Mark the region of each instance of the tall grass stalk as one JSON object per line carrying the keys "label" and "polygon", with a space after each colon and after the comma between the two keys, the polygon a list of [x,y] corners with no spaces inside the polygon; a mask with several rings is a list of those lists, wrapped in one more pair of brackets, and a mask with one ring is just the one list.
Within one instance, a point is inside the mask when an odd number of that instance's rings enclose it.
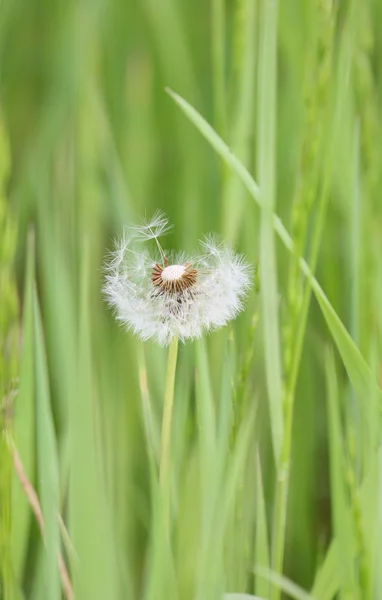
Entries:
{"label": "tall grass stalk", "polygon": [[[314,73],[308,75],[311,82],[307,96],[307,118],[301,152],[301,167],[293,209],[293,227],[295,250],[291,257],[288,285],[289,321],[286,326],[290,330],[289,339],[284,339],[284,356],[285,378],[283,386],[283,400],[285,429],[276,488],[275,505],[275,519],[273,533],[274,570],[278,573],[282,573],[286,531],[286,523],[292,444],[293,417],[296,387],[304,339],[305,330],[311,294],[310,284],[301,285],[301,276],[299,272],[299,256],[303,255],[307,234],[309,213],[313,209],[317,194],[318,172],[317,153],[321,145],[322,137],[327,111],[328,86],[330,81],[332,50],[334,23],[331,2],[318,2],[319,26]],[[314,273],[316,265],[328,198],[328,190],[331,172],[324,172],[324,183],[319,202],[317,216],[313,231],[313,239],[310,269]],[[327,154],[332,158],[332,143]],[[332,164],[329,159],[327,163],[330,168]],[[274,597],[278,598],[277,590]]]}
{"label": "tall grass stalk", "polygon": [[174,337],[169,346],[166,375],[165,390],[162,421],[161,445],[160,468],[159,472],[161,484],[164,496],[164,503],[165,519],[168,523],[170,507],[169,508],[171,494],[170,490],[171,486],[171,448],[172,426],[174,394],[176,367],[178,350],[178,338]]}
{"label": "tall grass stalk", "polygon": [[279,306],[277,283],[277,268],[273,221],[273,215],[275,208],[275,190],[276,162],[275,149],[276,117],[277,23],[278,2],[274,0],[262,0],[261,33],[259,50],[258,97],[258,115],[257,122],[258,132],[257,145],[258,167],[258,178],[260,190],[261,206],[260,237],[260,266],[261,288],[260,292],[263,323],[265,364],[274,457],[277,465],[279,460],[283,435],[283,422],[281,398],[282,371],[281,362],[281,353],[278,310]]}
{"label": "tall grass stalk", "polygon": [[[230,81],[231,103],[230,120],[231,124],[225,136],[229,141],[233,150],[244,164],[247,165],[251,162],[253,146],[252,139],[255,113],[254,108],[256,85],[256,60],[257,56],[256,47],[257,40],[254,34],[256,30],[257,0],[236,0],[234,7],[232,50],[232,71]],[[221,199],[223,216],[223,229],[224,235],[231,243],[236,242],[242,224],[245,211],[245,200],[246,192],[241,183],[230,170],[226,169],[223,172],[223,186]]]}
{"label": "tall grass stalk", "polygon": [[17,395],[16,375],[18,366],[17,357],[18,332],[17,317],[18,306],[16,284],[13,269],[17,233],[16,226],[7,194],[8,181],[11,167],[9,146],[0,114],[0,306],[0,466],[0,593],[11,598],[15,591],[12,571],[11,550],[11,495],[12,465],[8,442],[11,436],[14,405],[14,400]]}
{"label": "tall grass stalk", "polygon": [[211,0],[211,10],[212,64],[213,84],[214,106],[214,121],[217,131],[224,137],[226,130],[226,75],[225,71],[226,67],[225,49],[226,29],[225,0]]}

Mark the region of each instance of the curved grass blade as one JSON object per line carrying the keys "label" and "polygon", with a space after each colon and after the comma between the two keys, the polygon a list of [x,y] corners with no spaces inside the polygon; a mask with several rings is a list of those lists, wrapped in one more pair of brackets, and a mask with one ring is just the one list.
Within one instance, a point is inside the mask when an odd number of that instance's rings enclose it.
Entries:
{"label": "curved grass blade", "polygon": [[[365,360],[329,301],[306,261],[300,256],[299,261],[300,268],[311,286],[345,366],[350,380],[360,399],[370,393],[371,372]],[[216,151],[237,174],[255,201],[261,206],[262,202],[259,187],[245,167],[213,129],[197,111],[176,93],[167,88],[167,92],[190,120]],[[273,226],[284,245],[291,253],[295,252],[294,243],[279,217],[273,213]],[[382,393],[378,391],[379,398],[382,403]]]}
{"label": "curved grass blade", "polygon": [[294,600],[315,600],[314,597],[292,581],[286,577],[278,574],[268,569],[262,568],[255,568],[255,573],[259,576],[263,577],[279,588],[281,590],[290,598]]}

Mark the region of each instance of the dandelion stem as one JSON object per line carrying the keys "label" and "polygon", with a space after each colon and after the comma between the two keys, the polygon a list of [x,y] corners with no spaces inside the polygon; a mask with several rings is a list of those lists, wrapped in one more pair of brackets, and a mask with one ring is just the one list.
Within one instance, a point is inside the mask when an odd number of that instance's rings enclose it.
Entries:
{"label": "dandelion stem", "polygon": [[164,503],[165,513],[168,517],[169,509],[169,486],[170,455],[172,423],[175,376],[177,359],[178,345],[178,338],[174,337],[170,344],[168,356],[166,376],[166,385],[165,390],[162,423],[161,452],[160,463],[160,482],[164,496]]}

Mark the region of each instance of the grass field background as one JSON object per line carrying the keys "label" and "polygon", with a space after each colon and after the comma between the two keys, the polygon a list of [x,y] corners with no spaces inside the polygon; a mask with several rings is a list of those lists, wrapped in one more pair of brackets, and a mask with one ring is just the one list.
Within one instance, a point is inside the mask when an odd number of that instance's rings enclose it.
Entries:
{"label": "grass field background", "polygon": [[[381,34],[382,4],[381,0],[229,0],[144,0],[126,2],[122,0],[3,0],[0,7],[0,596],[6,600],[59,600],[62,596],[79,600],[222,600],[225,594],[254,594],[261,599],[369,600],[382,598],[381,502],[382,220]],[[163,242],[165,247],[193,252],[201,235],[214,230],[257,267],[244,313],[229,326],[197,342],[179,345],[171,454],[170,517],[166,525],[158,468],[167,349],[138,341],[116,323],[102,296],[103,261],[123,227],[151,216],[158,209],[164,210],[176,228]],[[44,519],[44,540],[36,520],[36,497]]]}

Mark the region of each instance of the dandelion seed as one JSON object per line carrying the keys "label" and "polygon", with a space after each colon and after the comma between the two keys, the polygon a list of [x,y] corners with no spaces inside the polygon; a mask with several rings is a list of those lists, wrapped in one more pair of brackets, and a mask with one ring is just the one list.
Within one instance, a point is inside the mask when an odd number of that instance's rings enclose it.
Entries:
{"label": "dandelion seed", "polygon": [[[116,318],[143,340],[154,338],[160,345],[168,345],[175,336],[182,340],[199,338],[205,332],[219,328],[235,317],[243,309],[243,301],[250,286],[251,268],[242,256],[235,253],[225,244],[217,241],[213,235],[206,236],[201,242],[202,252],[199,256],[189,257],[184,254],[165,253],[158,239],[172,228],[163,213],[156,213],[151,221],[127,229],[124,238],[118,243],[106,264],[106,279],[103,291],[109,303],[115,310]],[[142,245],[153,239],[157,246],[156,255],[150,255]]]}

